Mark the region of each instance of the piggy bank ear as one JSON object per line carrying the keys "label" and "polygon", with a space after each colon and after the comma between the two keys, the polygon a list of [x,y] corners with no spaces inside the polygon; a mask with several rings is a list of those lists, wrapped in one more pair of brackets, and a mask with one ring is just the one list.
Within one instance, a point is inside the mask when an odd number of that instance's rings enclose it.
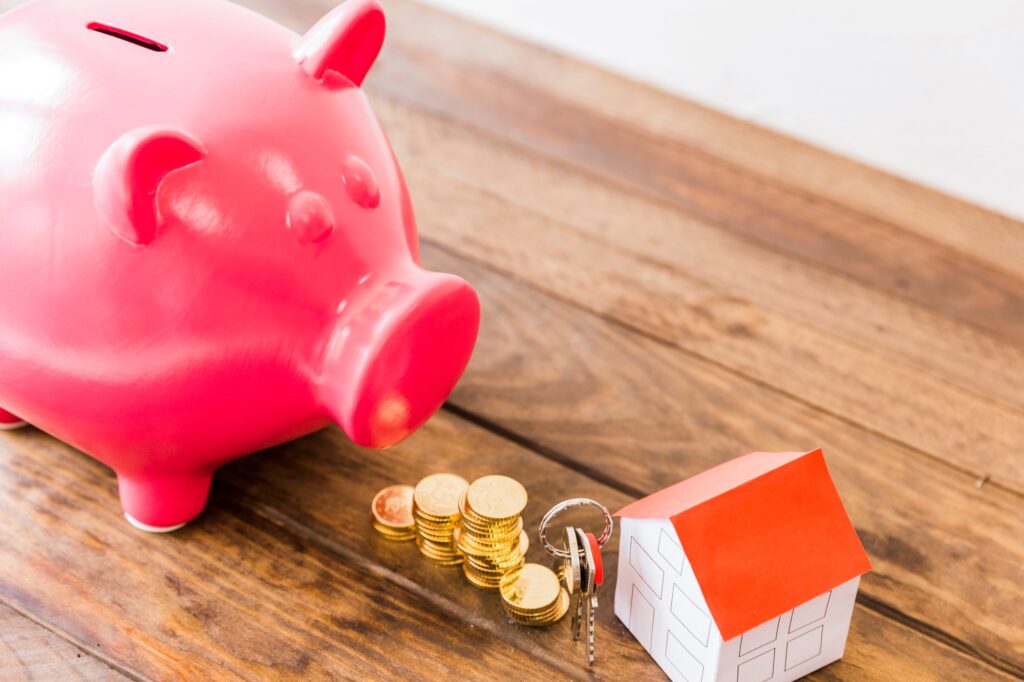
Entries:
{"label": "piggy bank ear", "polygon": [[294,57],[310,75],[319,80],[329,71],[334,71],[344,76],[356,86],[360,86],[366,74],[374,62],[382,45],[385,31],[385,22],[383,10],[376,0],[348,0],[324,17],[301,38],[295,49]]}
{"label": "piggy bank ear", "polygon": [[152,241],[156,234],[159,219],[156,204],[156,195],[160,184],[168,173],[201,160],[207,154],[202,144],[187,134],[175,129],[157,126],[149,126],[135,129],[123,135],[109,147],[101,158],[94,177],[94,202],[99,215],[115,234],[131,244],[144,245]]}

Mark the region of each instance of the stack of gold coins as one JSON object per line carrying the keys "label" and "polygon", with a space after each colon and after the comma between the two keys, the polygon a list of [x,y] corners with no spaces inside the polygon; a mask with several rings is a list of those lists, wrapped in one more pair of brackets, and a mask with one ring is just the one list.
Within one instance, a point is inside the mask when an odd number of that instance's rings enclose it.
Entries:
{"label": "stack of gold coins", "polygon": [[371,510],[373,517],[373,525],[376,531],[387,539],[395,541],[405,541],[414,539],[416,535],[416,528],[413,516],[413,487],[408,485],[392,485],[378,492],[372,501]]}
{"label": "stack of gold coins", "polygon": [[513,622],[527,626],[536,627],[548,625],[559,621],[569,609],[570,597],[566,589],[560,585],[559,580],[554,571],[540,564],[527,563],[502,577],[498,586],[503,606]]}
{"label": "stack of gold coins", "polygon": [[483,589],[497,590],[503,576],[523,565],[527,544],[521,514],[527,503],[527,493],[521,484],[507,476],[491,475],[476,480],[466,490],[458,502],[462,517],[456,534],[457,547],[464,557],[463,570],[468,580],[474,585]]}
{"label": "stack of gold coins", "polygon": [[455,545],[453,532],[460,518],[459,509],[459,500],[469,486],[466,480],[454,474],[441,473],[427,476],[416,485],[413,495],[413,516],[417,533],[416,542],[422,554],[443,565],[454,565],[462,563],[462,557]]}

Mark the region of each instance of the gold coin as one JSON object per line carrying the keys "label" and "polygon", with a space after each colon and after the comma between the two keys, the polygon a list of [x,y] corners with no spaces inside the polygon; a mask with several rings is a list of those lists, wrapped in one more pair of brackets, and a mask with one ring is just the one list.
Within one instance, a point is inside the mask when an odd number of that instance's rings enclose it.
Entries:
{"label": "gold coin", "polygon": [[553,571],[542,565],[534,563],[526,563],[522,567],[507,574],[501,579],[500,590],[502,598],[511,605],[523,610],[536,610],[548,607],[558,599],[560,586],[557,577]]}
{"label": "gold coin", "polygon": [[538,613],[521,613],[509,608],[506,603],[506,611],[515,621],[523,624],[540,623],[544,623],[552,621],[557,615],[559,608],[559,600],[556,598],[556,602],[542,612]]}
{"label": "gold coin", "polygon": [[465,561],[480,573],[500,577],[504,576],[507,573],[520,567],[522,561],[512,562],[506,567],[490,565],[485,563],[480,562],[469,555],[465,555]]}
{"label": "gold coin", "polygon": [[553,623],[559,621],[563,617],[564,617],[569,609],[570,603],[570,596],[566,590],[560,587],[559,608],[552,620],[548,622]]}
{"label": "gold coin", "polygon": [[428,476],[421,480],[414,489],[414,499],[417,507],[427,514],[434,517],[451,517],[459,512],[458,503],[459,496],[467,489],[468,482],[460,476],[448,473],[440,473]]}
{"label": "gold coin", "polygon": [[412,513],[413,487],[408,485],[394,485],[385,488],[378,492],[373,499],[371,506],[372,513],[377,522],[385,526],[404,528],[414,525]]}
{"label": "gold coin", "polygon": [[560,586],[559,593],[551,604],[543,608],[531,610],[519,608],[509,603],[503,599],[502,604],[508,612],[518,619],[538,621],[558,617],[563,608],[563,601],[568,599],[569,595],[566,589]]}
{"label": "gold coin", "polygon": [[465,554],[474,558],[480,562],[496,566],[509,564],[511,562],[516,562],[524,556],[516,546],[500,552],[484,553],[477,552],[463,545],[457,547]]}
{"label": "gold coin", "polygon": [[458,553],[453,545],[433,542],[418,536],[417,541],[419,545],[437,554],[450,555],[454,555]]}
{"label": "gold coin", "polygon": [[[547,618],[553,617],[559,606],[558,601],[560,596],[556,595],[556,599],[550,604],[540,608],[534,609],[526,609],[517,607],[502,599],[502,603],[506,610],[515,617],[519,619],[541,620]],[[565,591],[560,585],[559,590]]]}
{"label": "gold coin", "polygon": [[446,515],[440,516],[429,514],[419,507],[414,500],[413,509],[413,514],[416,519],[422,522],[438,525],[451,525],[458,521],[460,517],[459,511],[451,515]]}
{"label": "gold coin", "polygon": [[491,527],[479,525],[466,517],[463,517],[460,524],[467,530],[482,540],[501,541],[516,537],[523,528],[522,518],[518,518],[516,523],[510,525],[505,527]]}
{"label": "gold coin", "polygon": [[421,536],[434,542],[449,544],[453,544],[453,533],[449,531],[445,532],[439,532],[419,527],[417,530]]}
{"label": "gold coin", "polygon": [[460,524],[464,529],[482,541],[498,542],[511,540],[516,537],[523,528],[522,520],[520,517],[517,522],[506,527],[483,526],[476,523],[466,517],[462,517]]}
{"label": "gold coin", "polygon": [[411,541],[415,539],[415,534],[403,535],[388,535],[381,532],[380,536],[389,541],[398,542],[402,542]]}
{"label": "gold coin", "polygon": [[458,542],[467,546],[473,549],[478,553],[483,554],[498,554],[509,551],[518,547],[520,539],[519,533],[505,540],[499,541],[494,541],[481,539],[469,532],[463,531],[458,534]]}
{"label": "gold coin", "polygon": [[493,520],[507,519],[521,513],[527,504],[527,494],[525,488],[518,482],[506,476],[496,475],[490,475],[477,479],[468,489],[466,493],[466,500],[468,505],[474,513]]}
{"label": "gold coin", "polygon": [[415,536],[416,533],[415,528],[394,528],[380,524],[374,521],[372,525],[379,534],[391,537],[403,536]]}
{"label": "gold coin", "polygon": [[529,547],[529,537],[525,530],[520,532],[519,543],[519,551],[525,556]]}
{"label": "gold coin", "polygon": [[559,621],[564,617],[569,609],[570,603],[570,598],[568,593],[565,589],[560,587],[560,593],[556,602],[551,611],[538,618],[512,615],[515,622],[530,627],[540,627],[549,625]]}
{"label": "gold coin", "polygon": [[463,559],[460,555],[454,554],[438,553],[431,549],[423,546],[420,542],[419,538],[416,538],[416,543],[421,553],[425,556],[442,565],[454,565],[462,563]]}
{"label": "gold coin", "polygon": [[489,580],[484,578],[478,577],[471,567],[463,563],[463,570],[464,574],[471,584],[481,589],[491,591],[498,590],[499,580]]}

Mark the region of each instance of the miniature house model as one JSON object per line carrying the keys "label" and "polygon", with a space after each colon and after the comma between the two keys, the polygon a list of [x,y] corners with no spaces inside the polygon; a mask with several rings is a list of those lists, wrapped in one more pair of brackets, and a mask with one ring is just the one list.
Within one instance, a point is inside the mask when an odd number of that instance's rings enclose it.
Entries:
{"label": "miniature house model", "polygon": [[860,577],[870,569],[869,561],[846,513],[826,467],[821,449],[807,453],[754,453],[739,457],[638,501],[619,511],[621,527],[615,613],[672,680],[691,682],[782,682],[800,677],[842,657]]}

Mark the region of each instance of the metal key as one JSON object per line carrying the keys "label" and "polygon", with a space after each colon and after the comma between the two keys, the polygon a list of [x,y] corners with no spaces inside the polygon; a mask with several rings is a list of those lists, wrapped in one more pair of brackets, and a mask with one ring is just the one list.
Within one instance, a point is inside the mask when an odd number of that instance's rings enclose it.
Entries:
{"label": "metal key", "polygon": [[594,580],[594,586],[590,595],[590,612],[588,616],[588,623],[590,627],[590,664],[594,666],[595,648],[595,633],[594,626],[596,622],[597,610],[597,595],[604,583],[604,560],[601,556],[601,542],[595,538],[593,532],[586,532],[584,536],[586,540],[586,546],[590,548],[590,555],[589,560],[591,572]]}
{"label": "metal key", "polygon": [[[589,498],[572,498],[556,504],[544,516],[539,525],[539,536],[541,544],[547,553],[561,561],[562,577],[575,604],[570,606],[574,611],[572,627],[574,642],[579,640],[581,626],[585,616],[587,629],[586,638],[586,659],[588,667],[593,665],[595,658],[595,634],[596,612],[598,605],[597,594],[603,581],[603,564],[599,548],[611,538],[614,525],[612,514],[605,506]],[[565,529],[562,547],[557,547],[548,540],[548,531],[555,517],[566,510],[587,507],[598,510],[604,517],[604,527],[599,538],[570,527]]]}
{"label": "metal key", "polygon": [[585,620],[585,660],[588,667],[593,666],[595,659],[595,616],[597,605],[596,586],[596,562],[593,549],[586,533],[580,529],[576,529],[578,543],[582,550],[581,575],[581,598]]}
{"label": "metal key", "polygon": [[573,613],[572,626],[573,641],[578,641],[580,634],[580,628],[583,611],[581,588],[581,577],[582,573],[578,537],[576,529],[567,526],[564,531],[564,549],[568,555],[564,560],[564,573],[566,586],[571,599],[570,608]]}

